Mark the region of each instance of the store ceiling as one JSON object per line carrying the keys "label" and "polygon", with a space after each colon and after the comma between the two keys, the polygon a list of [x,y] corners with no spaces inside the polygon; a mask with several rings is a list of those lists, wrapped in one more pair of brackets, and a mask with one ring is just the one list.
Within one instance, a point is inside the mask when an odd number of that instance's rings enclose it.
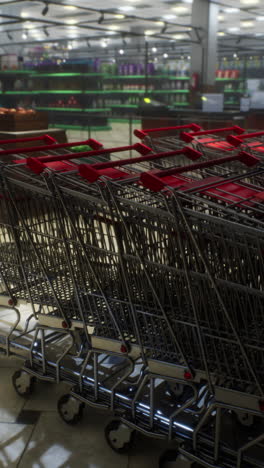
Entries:
{"label": "store ceiling", "polygon": [[[147,37],[149,41],[174,41],[178,43],[188,43],[192,37],[190,33],[192,0],[173,1],[169,0],[112,0],[77,0],[29,1],[1,0],[0,5],[0,44],[6,51],[11,44],[18,44],[22,47],[34,42],[70,40],[76,46],[79,40],[88,38],[96,44],[104,47],[114,45],[121,41],[129,40],[130,33]],[[219,42],[223,45],[237,46],[238,48],[249,47],[261,47],[264,36],[264,0],[215,0],[219,5]]]}

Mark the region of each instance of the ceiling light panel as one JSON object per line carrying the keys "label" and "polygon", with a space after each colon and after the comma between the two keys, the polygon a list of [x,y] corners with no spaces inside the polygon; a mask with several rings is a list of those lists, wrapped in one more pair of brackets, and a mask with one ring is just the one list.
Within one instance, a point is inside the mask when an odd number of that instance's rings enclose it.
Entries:
{"label": "ceiling light panel", "polygon": [[250,6],[254,6],[259,4],[260,2],[260,0],[240,0],[241,5]]}

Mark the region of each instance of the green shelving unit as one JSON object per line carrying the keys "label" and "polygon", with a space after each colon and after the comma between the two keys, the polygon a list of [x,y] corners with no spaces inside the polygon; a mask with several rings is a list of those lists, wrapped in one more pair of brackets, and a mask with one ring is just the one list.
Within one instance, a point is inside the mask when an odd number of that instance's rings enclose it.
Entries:
{"label": "green shelving unit", "polygon": [[[173,105],[184,107],[188,106],[187,97],[185,102],[173,104],[173,95],[184,94],[188,95],[190,89],[175,89],[174,84],[179,81],[178,87],[182,87],[179,82],[187,82],[191,79],[187,76],[174,76],[167,73],[160,73],[156,75],[124,75],[95,72],[84,72],[70,69],[63,71],[63,68],[59,67],[52,70],[13,70],[0,72],[0,76],[7,76],[11,74],[13,78],[7,78],[3,89],[1,93],[3,104],[5,104],[4,96],[12,98],[12,106],[21,105],[29,106],[33,100],[36,110],[49,112],[51,121],[63,125],[69,120],[68,128],[83,128],[82,123],[86,123],[82,115],[95,116],[99,126],[102,119],[107,117],[107,113],[112,113],[112,118],[121,121],[135,115],[141,99],[145,95],[154,97],[163,96],[162,101],[169,106]],[[16,74],[25,74],[23,90],[12,89],[12,81],[16,81]],[[27,89],[27,79],[35,78],[32,85],[33,90]],[[146,77],[151,88],[146,91],[145,86]],[[106,89],[110,87],[115,89]],[[73,89],[69,89],[72,85]]]}
{"label": "green shelving unit", "polygon": [[36,107],[36,110],[48,111],[52,111],[75,112],[94,113],[102,112],[111,111],[111,108],[94,108],[89,109],[79,108],[68,108],[50,107]]}
{"label": "green shelving unit", "polygon": [[0,70],[0,76],[11,75],[33,75],[31,76],[35,75],[36,72],[35,72],[31,70]]}
{"label": "green shelving unit", "polygon": [[52,124],[48,126],[51,128],[56,128],[77,130],[81,130],[100,131],[109,131],[112,129],[111,126],[108,125],[104,126],[91,126],[83,125],[85,126],[77,125],[68,125],[62,124],[58,123],[60,124]]}
{"label": "green shelving unit", "polygon": [[150,93],[157,94],[184,94],[189,93],[189,91],[188,89],[184,89],[178,90],[180,89],[174,90],[176,89],[173,89],[169,90],[154,90],[150,91]]}
{"label": "green shelving unit", "polygon": [[30,90],[26,91],[20,90],[22,91],[19,90],[15,91],[9,91],[3,92],[0,94],[13,95],[29,95],[48,94],[82,94],[84,93],[80,90]]}
{"label": "green shelving unit", "polygon": [[[116,80],[119,79],[123,80],[136,79],[146,79],[145,75],[106,75],[105,74],[104,79],[112,79]],[[149,75],[148,78],[148,80],[154,79],[158,79],[177,80],[183,80],[187,81],[191,78],[183,76],[159,75]]]}
{"label": "green shelving unit", "polygon": [[244,81],[244,79],[242,78],[216,78],[216,81],[236,81],[234,82],[239,81]]}
{"label": "green shelving unit", "polygon": [[48,73],[44,73],[36,72],[31,75],[30,76],[30,77],[35,78],[52,78],[77,77],[102,77],[105,76],[101,73],[84,73],[68,72]]}
{"label": "green shelving unit", "polygon": [[140,120],[136,118],[129,119],[127,118],[116,118],[112,117],[109,119],[110,123],[129,123],[130,121],[134,124],[140,125],[141,124],[141,120]]}
{"label": "green shelving unit", "polygon": [[181,102],[183,103],[178,102],[174,102],[172,106],[171,105],[172,109],[174,106],[182,107],[186,107],[190,105],[189,104],[188,102]]}
{"label": "green shelving unit", "polygon": [[83,93],[87,94],[145,94],[145,90],[119,90],[113,89],[115,90],[88,90]]}
{"label": "green shelving unit", "polygon": [[138,108],[138,105],[128,104],[112,104],[111,107],[114,108],[134,108],[134,109]]}

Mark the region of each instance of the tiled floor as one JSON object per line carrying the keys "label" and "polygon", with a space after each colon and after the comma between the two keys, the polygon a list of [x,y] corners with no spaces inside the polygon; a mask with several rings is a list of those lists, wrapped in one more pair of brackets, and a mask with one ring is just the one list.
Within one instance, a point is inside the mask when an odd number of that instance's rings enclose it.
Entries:
{"label": "tiled floor", "polygon": [[86,408],[83,420],[76,426],[69,426],[62,421],[57,412],[56,406],[58,398],[68,390],[67,386],[63,384],[57,385],[44,382],[38,382],[33,395],[27,400],[17,395],[13,387],[11,378],[13,373],[20,366],[20,361],[1,357],[0,363],[0,468],[7,468],[154,468],[158,466],[158,458],[165,447],[164,443],[147,439],[142,436],[138,435],[133,452],[129,455],[118,455],[109,448],[104,438],[104,427],[111,419],[111,415],[91,408]]}
{"label": "tiled floor", "polygon": [[[112,131],[104,131],[92,132],[91,137],[97,140],[102,143],[106,147],[110,147],[126,145],[130,144],[130,136],[129,127],[128,123],[111,123]],[[89,137],[87,131],[69,130],[71,131],[67,131],[67,136],[69,141],[80,141],[87,140]],[[132,143],[139,141],[132,133]],[[132,130],[141,126],[138,124],[133,124]]]}

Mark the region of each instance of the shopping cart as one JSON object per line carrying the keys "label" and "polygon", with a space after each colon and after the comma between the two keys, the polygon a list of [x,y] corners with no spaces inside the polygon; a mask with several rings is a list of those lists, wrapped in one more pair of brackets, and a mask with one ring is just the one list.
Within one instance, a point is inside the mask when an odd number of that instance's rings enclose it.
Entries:
{"label": "shopping cart", "polygon": [[189,132],[187,131],[194,132],[201,130],[200,126],[194,123],[178,126],[166,127],[149,129],[145,129],[141,130],[137,129],[134,130],[134,135],[138,138],[145,144],[153,149],[154,152],[158,153],[171,150],[178,149],[182,147],[182,141],[180,137],[182,131]]}
{"label": "shopping cart", "polygon": [[[104,146],[96,140],[91,138],[85,141],[81,141],[69,143],[59,143],[52,137],[46,134],[42,136],[26,138],[1,140],[0,143],[0,161],[6,163],[10,162],[14,160],[22,159],[26,156],[32,155],[33,152],[39,156],[45,155],[48,150],[50,154],[56,155],[65,154],[70,152],[72,148],[76,148],[84,146],[89,147],[94,150],[99,149]],[[25,146],[13,148],[5,148],[6,145],[10,146],[16,144],[16,145],[21,143],[25,145],[33,142],[42,142],[42,145]]]}
{"label": "shopping cart", "polygon": [[[28,352],[30,358],[24,369],[29,376],[71,383],[75,387],[58,402],[60,415],[71,424],[81,418],[82,403],[115,411],[120,418],[106,427],[106,436],[109,444],[118,451],[124,451],[131,445],[134,429],[155,437],[174,439],[178,442],[177,451],[189,460],[210,467],[254,468],[263,466],[263,424],[256,426],[249,436],[236,426],[237,440],[231,440],[227,429],[235,413],[241,419],[262,421],[263,401],[263,257],[263,192],[256,186],[253,195],[239,193],[239,201],[228,199],[221,192],[222,181],[203,180],[203,186],[193,183],[193,174],[208,167],[192,164],[183,170],[192,174],[186,181],[187,190],[179,190],[166,180],[159,193],[144,187],[148,178],[139,170],[136,177],[116,177],[100,172],[111,167],[95,166],[97,183],[92,183],[79,175],[84,169],[65,171],[51,169],[48,165],[56,160],[44,159],[6,166],[1,173],[2,192],[11,203],[8,226],[21,256],[19,267],[27,268],[21,287],[26,297],[39,304],[38,321]],[[249,165],[259,163],[253,155],[239,154],[215,161],[211,166],[231,162],[233,157],[241,158]],[[233,184],[243,187],[243,177],[240,173],[240,179],[225,178],[224,192],[234,197]],[[21,337],[11,333],[8,352],[18,354]],[[133,157],[124,172],[131,174],[133,164]],[[29,201],[20,208],[17,196]],[[136,168],[149,155],[143,154],[141,162],[135,158]],[[155,173],[155,177],[164,181],[166,174]],[[170,176],[176,179],[179,175],[177,167]],[[261,165],[253,170],[261,174],[263,169]],[[22,377],[21,373],[14,381],[15,387]],[[16,216],[16,225],[12,224],[13,212]],[[39,207],[37,217],[35,207]]]}
{"label": "shopping cart", "polygon": [[264,132],[262,131],[257,131],[259,132],[246,133],[242,135],[237,136],[235,135],[228,135],[226,139],[228,143],[232,145],[234,147],[238,147],[254,154],[258,154],[258,155],[262,156],[264,151],[264,140],[263,142]]}
{"label": "shopping cart", "polygon": [[[37,137],[23,138],[14,140],[12,139],[1,140],[0,143],[0,166],[12,161],[19,162],[23,161],[23,157],[34,154],[40,156],[49,151],[49,154],[58,155],[68,154],[70,152],[74,149],[84,145],[88,148],[95,150],[101,149],[103,145],[94,139],[89,139],[85,141],[58,144],[55,139],[47,135]],[[55,163],[55,167],[58,169],[67,169],[77,167],[76,164],[81,162],[75,155],[75,160],[74,164],[69,161],[62,164]],[[9,298],[6,302],[13,305],[15,303],[10,294],[10,290],[8,290],[6,282],[0,272],[0,290],[5,289],[8,294]],[[8,214],[8,210],[7,201],[2,198],[1,203],[0,220],[6,221]],[[8,256],[12,257],[14,244],[5,239],[3,251],[5,250],[6,257],[5,261],[7,261]],[[34,142],[38,143],[38,145],[22,147],[13,149],[5,148],[8,145],[20,144],[27,145]],[[109,159],[106,154],[102,160]],[[14,219],[12,224],[15,224]],[[86,160],[83,158],[82,162]]]}
{"label": "shopping cart", "polygon": [[226,136],[231,134],[233,132],[239,135],[243,133],[245,130],[237,126],[207,130],[203,130],[197,125],[193,123],[193,124],[175,127],[167,127],[154,129],[140,130],[135,130],[133,133],[156,152],[166,151],[167,150],[182,146],[182,142],[189,143],[194,142],[197,146],[197,150],[201,151],[206,147],[218,150],[232,150],[232,146],[226,142]]}

